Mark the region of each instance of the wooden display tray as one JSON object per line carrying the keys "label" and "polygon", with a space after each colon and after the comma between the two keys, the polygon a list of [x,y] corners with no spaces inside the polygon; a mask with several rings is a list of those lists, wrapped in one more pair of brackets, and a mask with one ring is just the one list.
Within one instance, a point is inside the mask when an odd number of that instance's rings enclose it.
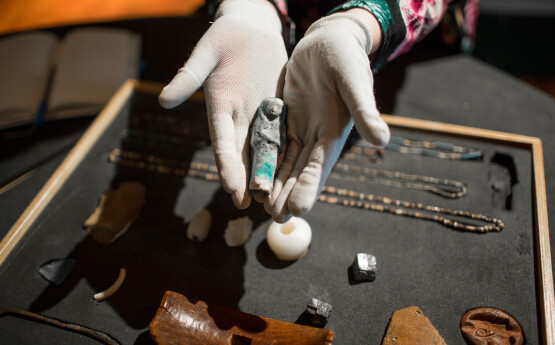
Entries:
{"label": "wooden display tray", "polygon": [[[421,120],[388,115],[382,115],[391,128],[420,132],[445,135],[528,150],[532,156],[531,179],[533,188],[532,192],[533,210],[533,242],[535,246],[537,299],[539,307],[538,318],[541,322],[541,337],[545,345],[555,345],[555,306],[549,235],[547,206],[545,191],[545,182],[542,144],[539,138],[525,136]],[[2,265],[18,245],[23,237],[39,217],[84,158],[94,146],[100,137],[112,123],[122,108],[135,92],[155,94],[159,92],[161,86],[157,83],[141,82],[130,80],[122,86],[41,190],[0,243],[0,265]],[[202,94],[197,94],[192,98],[203,99]]]}

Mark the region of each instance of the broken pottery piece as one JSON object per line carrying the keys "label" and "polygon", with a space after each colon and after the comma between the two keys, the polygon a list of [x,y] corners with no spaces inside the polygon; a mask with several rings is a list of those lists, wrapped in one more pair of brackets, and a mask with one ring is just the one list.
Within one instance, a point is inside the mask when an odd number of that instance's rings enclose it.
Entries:
{"label": "broken pottery piece", "polygon": [[272,222],[267,233],[267,241],[270,248],[279,260],[288,261],[296,260],[302,257],[307,253],[311,240],[311,236],[312,234],[310,225],[303,219],[298,217],[292,217],[289,221],[283,224]]}
{"label": "broken pottery piece", "polygon": [[67,277],[71,271],[76,261],[72,258],[66,258],[62,259],[58,259],[49,261],[41,266],[39,270],[40,275],[57,286],[60,286]]}
{"label": "broken pottery piece", "polygon": [[478,308],[467,311],[460,320],[461,333],[467,344],[472,345],[487,345],[491,344],[502,345],[522,345],[524,342],[524,336],[521,328],[518,322],[509,314],[501,310],[493,308]]}
{"label": "broken pottery piece", "polygon": [[285,120],[287,112],[287,107],[281,99],[271,97],[263,100],[259,108],[253,125],[250,144],[253,150],[253,160],[249,186],[250,191],[258,191],[268,193],[272,190],[275,171],[279,152],[283,151],[285,144]]}
{"label": "broken pottery piece", "polygon": [[187,228],[187,236],[190,240],[198,242],[204,241],[207,237],[209,233],[211,225],[212,217],[210,211],[203,209],[196,213],[191,220]]}
{"label": "broken pottery piece", "polygon": [[263,317],[216,305],[190,299],[175,292],[167,291],[149,328],[151,336],[155,343],[159,345],[242,345],[246,344],[255,345],[331,345],[334,335],[332,330],[299,325]]}
{"label": "broken pottery piece", "polygon": [[85,221],[84,226],[91,235],[94,240],[100,244],[107,245],[113,242],[127,231],[134,220],[138,217],[145,202],[146,189],[141,183],[134,181],[121,182],[117,189],[111,189],[102,195],[98,206],[91,216]]}
{"label": "broken pottery piece", "polygon": [[381,345],[412,345],[416,344],[439,345],[446,345],[446,343],[431,323],[428,318],[424,316],[421,310],[415,306],[406,308],[395,311],[392,317]]}
{"label": "broken pottery piece", "polygon": [[377,272],[377,268],[376,257],[373,255],[365,253],[358,253],[356,256],[354,261],[350,268],[350,272],[353,280],[356,282],[365,282],[374,281],[376,277]]}
{"label": "broken pottery piece", "polygon": [[226,243],[229,247],[233,247],[240,246],[247,242],[250,236],[252,231],[253,223],[251,219],[247,216],[229,221],[225,230],[224,235],[224,239]]}

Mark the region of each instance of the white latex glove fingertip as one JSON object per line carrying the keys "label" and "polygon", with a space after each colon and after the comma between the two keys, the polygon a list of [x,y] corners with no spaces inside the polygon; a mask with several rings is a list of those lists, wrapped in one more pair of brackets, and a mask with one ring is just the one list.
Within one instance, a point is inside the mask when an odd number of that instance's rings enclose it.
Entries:
{"label": "white latex glove fingertip", "polygon": [[249,207],[251,202],[251,200],[250,196],[247,191],[246,193],[240,194],[242,193],[233,193],[232,195],[232,199],[235,205],[238,209],[245,209]]}
{"label": "white latex glove fingertip", "polygon": [[189,73],[187,73],[183,70],[180,70],[170,83],[163,89],[159,96],[159,102],[162,107],[166,109],[170,109],[179,105],[189,98],[201,85],[199,81]]}

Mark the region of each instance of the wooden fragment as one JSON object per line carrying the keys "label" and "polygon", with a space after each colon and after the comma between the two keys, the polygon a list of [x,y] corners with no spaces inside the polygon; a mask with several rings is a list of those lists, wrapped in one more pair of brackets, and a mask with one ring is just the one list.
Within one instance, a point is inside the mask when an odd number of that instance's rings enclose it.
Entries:
{"label": "wooden fragment", "polygon": [[146,188],[140,183],[136,181],[121,182],[117,189],[111,189],[102,195],[98,207],[85,222],[84,226],[96,242],[103,245],[108,245],[125,233],[131,224],[139,215],[145,201]]}
{"label": "wooden fragment", "polygon": [[150,333],[153,340],[159,345],[260,345],[331,345],[334,335],[331,330],[299,325],[258,316],[216,305],[190,299],[175,292],[167,291],[150,326]]}

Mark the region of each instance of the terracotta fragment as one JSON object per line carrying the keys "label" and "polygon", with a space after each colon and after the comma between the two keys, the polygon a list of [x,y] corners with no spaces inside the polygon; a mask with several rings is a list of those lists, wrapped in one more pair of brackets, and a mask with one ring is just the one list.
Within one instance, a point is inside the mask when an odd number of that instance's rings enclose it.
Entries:
{"label": "terracotta fragment", "polygon": [[431,323],[428,318],[424,316],[421,310],[415,306],[406,308],[395,311],[392,317],[381,345],[413,345],[417,344],[436,345],[446,345],[445,341]]}
{"label": "terracotta fragment", "polygon": [[467,344],[472,345],[522,345],[524,342],[524,336],[521,328],[517,321],[509,314],[501,310],[493,308],[478,308],[467,311],[460,320],[461,333]]}
{"label": "terracotta fragment", "polygon": [[121,182],[117,189],[111,189],[102,195],[98,206],[92,215],[85,221],[84,226],[96,242],[103,245],[108,245],[124,234],[131,224],[138,216],[145,202],[146,189],[141,183],[134,181]]}
{"label": "terracotta fragment", "polygon": [[253,345],[331,345],[334,334],[331,330],[299,325],[258,316],[200,301],[196,301],[174,292],[167,291],[154,318],[150,324],[150,333],[153,340],[159,345],[242,345],[246,344]]}

